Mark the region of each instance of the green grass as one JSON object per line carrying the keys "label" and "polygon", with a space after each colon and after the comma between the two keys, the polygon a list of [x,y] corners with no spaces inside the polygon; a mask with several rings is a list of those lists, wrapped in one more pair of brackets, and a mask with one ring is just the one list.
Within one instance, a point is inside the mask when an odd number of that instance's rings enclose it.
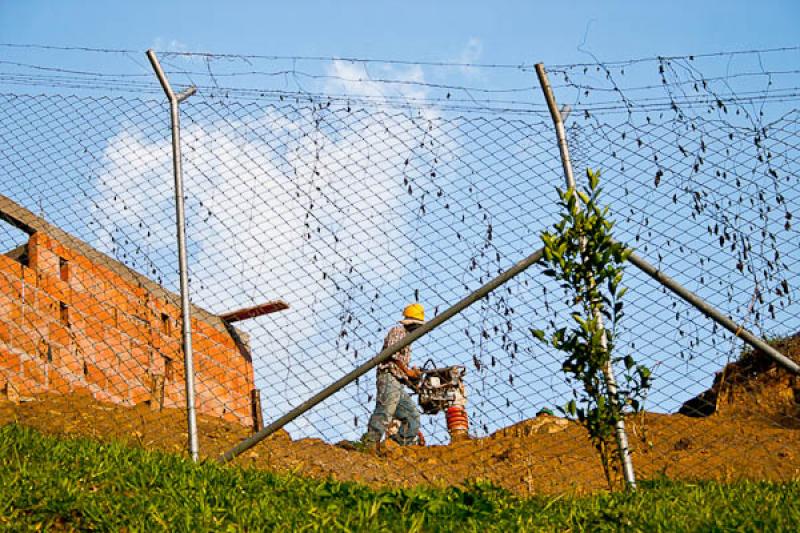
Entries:
{"label": "green grass", "polygon": [[588,497],[542,497],[519,499],[502,490],[479,482],[463,489],[372,490],[358,484],[311,480],[303,477],[208,464],[197,465],[179,455],[141,450],[117,444],[102,444],[87,440],[67,440],[44,436],[31,429],[12,425],[0,428],[0,528],[14,530],[55,529],[157,531],[321,530],[326,531],[481,531],[592,530],[696,531],[701,530],[796,531],[800,522],[800,483],[691,483],[667,481],[645,482],[636,494],[600,494]]}

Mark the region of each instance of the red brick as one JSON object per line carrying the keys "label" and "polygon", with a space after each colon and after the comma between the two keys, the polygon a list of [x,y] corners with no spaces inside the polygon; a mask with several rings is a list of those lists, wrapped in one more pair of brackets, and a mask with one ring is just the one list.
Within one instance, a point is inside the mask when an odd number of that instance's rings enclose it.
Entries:
{"label": "red brick", "polygon": [[43,337],[38,340],[37,347],[36,357],[43,361],[50,362],[53,360],[51,344]]}
{"label": "red brick", "polygon": [[24,284],[29,287],[38,287],[38,276],[36,271],[29,267],[23,265],[22,270],[22,274],[21,278]]}
{"label": "red brick", "polygon": [[89,396],[93,396],[93,392],[92,388],[82,381],[77,381],[72,383],[72,394],[78,395]]}
{"label": "red brick", "polygon": [[94,352],[94,362],[101,368],[116,368],[118,364],[118,358],[116,354],[117,352],[109,346],[107,342],[100,342],[96,344]]}
{"label": "red brick", "polygon": [[95,361],[97,352],[97,341],[85,334],[85,332],[81,330],[76,330],[73,341],[78,353],[83,355],[87,360]]}
{"label": "red brick", "polygon": [[54,298],[46,292],[41,290],[37,290],[36,297],[36,307],[37,311],[45,315],[54,319],[59,319],[60,315],[60,308],[58,300]]}
{"label": "red brick", "polygon": [[34,378],[22,375],[15,380],[15,384],[17,387],[20,394],[24,396],[39,394],[48,391],[44,384],[44,383]]}
{"label": "red brick", "polygon": [[165,361],[163,355],[158,352],[154,352],[151,357],[150,369],[150,373],[156,375],[165,375]]}
{"label": "red brick", "polygon": [[129,341],[128,337],[122,335],[119,330],[113,328],[109,328],[105,330],[106,345],[113,353],[117,354],[126,353],[129,348]]}
{"label": "red brick", "polygon": [[106,374],[103,370],[96,365],[91,363],[86,363],[85,366],[86,370],[85,379],[88,384],[94,384],[105,390],[108,386],[108,382]]}
{"label": "red brick", "polygon": [[105,293],[105,285],[103,279],[94,275],[91,271],[88,271],[77,264],[73,263],[70,273],[70,279],[69,283],[74,292],[83,296],[91,296],[97,298],[102,298]]}
{"label": "red brick", "polygon": [[164,339],[165,341],[158,351],[161,355],[169,358],[175,361],[182,360],[182,347],[181,343],[177,340],[173,339]]}
{"label": "red brick", "polygon": [[66,247],[58,241],[54,239],[50,238],[50,240],[48,248],[53,252],[59,257],[65,259],[69,261],[74,261],[76,254],[71,249]]}
{"label": "red brick", "polygon": [[57,277],[59,273],[59,257],[52,250],[48,249],[49,239],[41,233],[36,233],[29,238],[28,250],[30,267],[39,273],[48,276]]}
{"label": "red brick", "polygon": [[117,317],[120,313],[111,306],[100,303],[97,311],[94,316],[108,328],[118,329],[118,322]]}
{"label": "red brick", "polygon": [[131,386],[129,392],[129,396],[130,400],[133,404],[138,405],[147,401],[151,399],[151,394],[150,389],[140,384],[136,384]]}
{"label": "red brick", "polygon": [[[22,298],[22,282],[19,276],[15,276],[11,274],[0,272],[0,293],[13,299],[18,300]],[[4,257],[1,254],[0,257]]]}
{"label": "red brick", "polygon": [[29,306],[23,306],[21,320],[18,322],[21,326],[29,328],[34,331],[41,332],[41,336],[46,336],[49,329],[49,324],[55,320],[49,316],[44,315],[38,312],[33,308]]}
{"label": "red brick", "polygon": [[121,360],[118,367],[119,373],[123,376],[130,382],[139,382],[148,369],[148,365],[144,365],[137,361],[125,356],[121,356]]}
{"label": "red brick", "polygon": [[49,374],[49,390],[52,391],[66,394],[72,392],[72,381],[65,376],[63,370],[51,367],[51,370]]}
{"label": "red brick", "polygon": [[46,375],[45,366],[48,364],[38,359],[22,359],[22,367],[24,375],[33,380],[38,384],[43,385],[45,384],[45,373]]}
{"label": "red brick", "polygon": [[131,338],[139,338],[139,332],[133,318],[129,317],[128,315],[123,313],[119,313],[117,319],[118,325],[118,329],[124,334]]}
{"label": "red brick", "polygon": [[6,345],[10,346],[12,337],[12,328],[10,324],[4,319],[0,317],[0,342]]}
{"label": "red brick", "polygon": [[18,326],[14,330],[12,342],[13,347],[17,349],[33,356],[36,354],[38,341],[43,336],[30,328]]}
{"label": "red brick", "polygon": [[51,349],[54,355],[53,360],[54,366],[56,365],[64,371],[76,377],[83,378],[84,358],[74,350],[71,350],[51,344]]}
{"label": "red brick", "polygon": [[130,358],[139,364],[143,369],[149,368],[150,364],[150,349],[149,345],[143,343],[132,339],[130,345]]}
{"label": "red brick", "polygon": [[73,342],[71,333],[68,327],[61,323],[56,321],[49,323],[48,332],[48,339],[53,343],[59,344],[66,347],[70,346]]}
{"label": "red brick", "polygon": [[99,300],[88,294],[81,294],[73,301],[73,308],[85,316],[93,316],[97,315],[103,311],[103,305]]}
{"label": "red brick", "polygon": [[124,290],[124,282],[120,282],[114,285],[108,285],[106,292],[106,302],[118,310],[120,313],[131,314],[135,313],[135,306],[131,305],[131,299]]}
{"label": "red brick", "polygon": [[53,298],[70,306],[72,302],[72,292],[68,284],[55,276],[45,275],[40,273],[39,285],[39,289],[45,292]]}
{"label": "red brick", "polygon": [[0,318],[1,318],[10,322],[18,323],[21,316],[22,305],[19,298],[14,298],[6,294],[0,293]]}
{"label": "red brick", "polygon": [[22,264],[9,257],[5,255],[0,255],[0,272],[4,273],[13,279],[20,279],[22,275],[21,272]]}
{"label": "red brick", "polygon": [[116,372],[110,372],[107,374],[108,380],[108,389],[111,393],[126,399],[129,397],[129,380]]}
{"label": "red brick", "polygon": [[85,332],[88,337],[96,342],[103,342],[105,338],[106,328],[102,322],[88,315],[85,319]]}
{"label": "red brick", "polygon": [[193,351],[196,352],[210,353],[212,348],[214,344],[210,339],[201,333],[197,332],[193,332],[192,337],[192,341]]}
{"label": "red brick", "polygon": [[32,284],[25,281],[21,281],[21,291],[22,303],[30,307],[36,306],[36,297],[38,290],[37,285],[34,283]]}
{"label": "red brick", "polygon": [[17,372],[22,369],[20,355],[15,351],[4,348],[0,348],[0,368]]}

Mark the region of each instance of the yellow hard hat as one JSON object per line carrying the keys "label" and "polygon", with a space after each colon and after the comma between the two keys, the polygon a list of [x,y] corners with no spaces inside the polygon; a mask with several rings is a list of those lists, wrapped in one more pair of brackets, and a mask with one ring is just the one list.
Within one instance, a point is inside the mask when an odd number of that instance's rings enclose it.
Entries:
{"label": "yellow hard hat", "polygon": [[403,313],[404,320],[399,321],[403,324],[424,324],[424,309],[422,305],[418,303],[414,303],[409,305],[404,308]]}

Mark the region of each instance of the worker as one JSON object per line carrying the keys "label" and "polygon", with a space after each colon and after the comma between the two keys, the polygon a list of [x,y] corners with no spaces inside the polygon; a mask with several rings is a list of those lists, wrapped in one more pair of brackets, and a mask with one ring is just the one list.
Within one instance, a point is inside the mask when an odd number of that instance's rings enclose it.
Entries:
{"label": "worker", "polygon": [[[393,418],[400,422],[399,431],[390,437],[400,445],[410,445],[417,444],[420,424],[420,416],[415,404],[404,389],[406,385],[412,386],[421,376],[419,368],[410,366],[411,346],[408,345],[377,366],[377,383],[376,406],[369,420],[367,431],[362,437],[357,448],[367,451],[377,451],[382,437],[386,431],[388,425]],[[407,334],[424,324],[424,307],[417,302],[407,306],[403,311],[403,319],[395,326],[390,329],[384,341],[383,349],[399,342]]]}

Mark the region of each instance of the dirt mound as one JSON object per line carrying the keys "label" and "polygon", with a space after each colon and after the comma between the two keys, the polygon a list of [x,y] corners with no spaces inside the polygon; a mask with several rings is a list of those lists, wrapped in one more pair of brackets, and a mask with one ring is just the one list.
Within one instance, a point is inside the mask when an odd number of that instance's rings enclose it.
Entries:
{"label": "dirt mound", "polygon": [[[584,430],[574,422],[545,415],[502,429],[488,437],[461,442],[448,446],[406,447],[388,446],[381,457],[345,450],[317,439],[291,440],[286,432],[279,433],[242,455],[236,462],[250,467],[296,472],[304,475],[357,481],[375,486],[455,485],[477,478],[486,479],[522,495],[536,493],[587,492],[604,488],[605,482],[598,460]],[[690,418],[680,415],[642,414],[627,420],[637,475],[642,479],[665,475],[673,478],[730,480],[738,478],[787,480],[800,478],[800,431],[776,428],[774,424],[759,418],[720,414],[705,418]],[[18,405],[7,401],[0,401],[0,424],[17,422],[48,433],[90,437],[103,441],[115,439],[146,448],[182,452],[186,445],[184,412],[177,410],[154,412],[145,406],[130,408],[101,403],[87,396],[44,395]],[[214,458],[250,434],[246,428],[214,418],[200,417],[198,421],[201,453],[208,458]]]}
{"label": "dirt mound", "polygon": [[[726,365],[722,371],[716,374],[711,388],[684,403],[679,412],[688,416],[703,417],[716,413],[736,414],[740,416],[751,414],[761,417],[766,417],[784,427],[800,427],[800,379],[776,364],[773,360],[762,352],[750,350],[743,353],[738,361]],[[769,343],[792,360],[800,362],[800,333],[796,335]]]}

